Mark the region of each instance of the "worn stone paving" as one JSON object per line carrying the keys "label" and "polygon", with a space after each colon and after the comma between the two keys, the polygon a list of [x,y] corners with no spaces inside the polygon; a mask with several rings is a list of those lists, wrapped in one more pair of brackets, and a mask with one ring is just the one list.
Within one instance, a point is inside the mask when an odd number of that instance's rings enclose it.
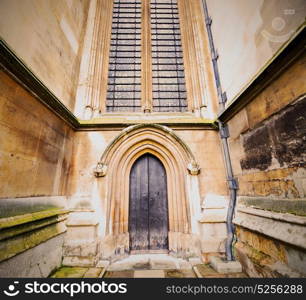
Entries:
{"label": "worn stone paving", "polygon": [[165,270],[139,270],[117,271],[108,271],[106,272],[104,277],[107,278],[196,278],[196,275],[192,270],[188,269],[176,269],[170,270],[172,269],[169,269]]}
{"label": "worn stone paving", "polygon": [[179,269],[192,269],[192,263],[189,261],[180,258],[176,258],[171,256],[167,254],[137,254],[133,255],[130,255],[109,265],[107,269],[109,271],[113,271],[136,270],[158,270]]}
{"label": "worn stone paving", "polygon": [[90,267],[92,268],[84,267],[66,267],[64,266],[55,271],[50,277],[53,278],[100,278],[104,275],[105,271],[105,269],[104,268],[100,268]]}
{"label": "worn stone paving", "polygon": [[103,268],[70,267],[62,267],[57,270],[54,274],[49,277],[54,278],[119,278],[245,278],[248,276],[243,273],[231,273],[223,274],[219,273],[212,269],[210,265],[204,264],[200,264],[191,269],[178,269],[154,270],[150,269],[142,270],[129,270],[107,271]]}
{"label": "worn stone paving", "polygon": [[190,258],[186,260],[180,258],[176,258],[166,254],[139,254],[137,255],[129,255],[129,256],[109,264],[106,262],[101,261],[100,265],[105,267],[71,267],[63,266],[50,276],[53,278],[133,278],[212,278],[242,278],[247,277],[244,273],[236,271],[236,272],[229,273],[229,271],[238,270],[237,268],[224,270],[224,273],[219,273],[208,264],[202,264],[200,259],[194,258]]}
{"label": "worn stone paving", "polygon": [[224,273],[226,274],[219,273],[213,269],[210,265],[206,264],[198,264],[200,265],[195,265],[193,268],[198,278],[244,278],[248,277],[245,273],[241,272],[233,273]]}

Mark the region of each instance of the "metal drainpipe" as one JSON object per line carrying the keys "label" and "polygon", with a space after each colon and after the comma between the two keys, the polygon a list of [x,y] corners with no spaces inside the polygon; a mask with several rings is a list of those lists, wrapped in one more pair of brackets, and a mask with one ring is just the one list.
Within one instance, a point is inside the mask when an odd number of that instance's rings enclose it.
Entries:
{"label": "metal drainpipe", "polygon": [[[225,244],[226,256],[227,261],[231,261],[235,260],[232,249],[232,245],[234,240],[234,232],[235,230],[233,222],[233,217],[236,203],[236,199],[238,186],[236,179],[234,178],[230,155],[228,143],[228,139],[229,135],[227,126],[223,124],[220,120],[216,120],[218,121],[219,130],[221,141],[227,176],[227,180],[230,194],[230,199],[226,222],[227,232],[227,239]],[[222,93],[219,72],[217,62],[218,54],[214,46],[213,38],[211,28],[212,19],[209,17],[206,0],[202,0],[205,16],[205,20],[208,36],[211,51],[213,67],[218,96],[219,104],[220,111],[224,110],[225,106],[226,98],[226,93]]]}

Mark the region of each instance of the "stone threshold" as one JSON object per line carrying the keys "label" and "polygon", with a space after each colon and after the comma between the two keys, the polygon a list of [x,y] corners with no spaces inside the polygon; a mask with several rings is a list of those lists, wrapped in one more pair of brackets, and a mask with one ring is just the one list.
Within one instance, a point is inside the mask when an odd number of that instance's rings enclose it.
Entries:
{"label": "stone threshold", "polygon": [[70,267],[62,266],[54,272],[48,277],[53,278],[113,278],[196,278],[195,273],[190,269],[180,270],[176,269],[162,270],[136,270],[114,271],[106,271],[106,269],[102,267],[95,267],[91,268],[81,267]]}
{"label": "stone threshold", "polygon": [[157,254],[148,253],[144,254],[132,254],[127,257],[111,263],[107,268],[107,271],[127,271],[134,270],[132,271],[141,270],[178,270],[182,269],[183,270],[192,269],[192,265],[202,261],[198,258],[190,258],[187,260],[181,258],[177,258],[173,256],[166,254]]}
{"label": "stone threshold", "polygon": [[245,273],[241,272],[225,273],[220,273],[215,270],[208,264],[199,264],[192,267],[195,273],[198,278],[246,278],[248,277]]}
{"label": "stone threshold", "polygon": [[162,270],[136,270],[114,271],[107,271],[103,277],[106,278],[196,278],[196,275],[193,270],[189,269],[168,269],[164,270],[160,269]]}

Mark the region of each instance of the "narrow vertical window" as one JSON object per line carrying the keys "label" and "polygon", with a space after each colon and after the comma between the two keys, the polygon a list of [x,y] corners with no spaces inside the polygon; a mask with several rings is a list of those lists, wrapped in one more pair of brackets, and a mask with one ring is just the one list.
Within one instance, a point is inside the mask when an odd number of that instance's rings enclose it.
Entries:
{"label": "narrow vertical window", "polygon": [[107,112],[133,112],[141,110],[141,24],[141,0],[114,0],[111,40],[111,45],[109,65],[108,84],[106,107]]}
{"label": "narrow vertical window", "polygon": [[187,110],[187,106],[185,80],[183,62],[183,56],[181,42],[179,18],[177,0],[151,0],[151,21],[152,43],[152,54],[153,76],[152,80],[153,88],[153,111],[160,112],[182,112]]}

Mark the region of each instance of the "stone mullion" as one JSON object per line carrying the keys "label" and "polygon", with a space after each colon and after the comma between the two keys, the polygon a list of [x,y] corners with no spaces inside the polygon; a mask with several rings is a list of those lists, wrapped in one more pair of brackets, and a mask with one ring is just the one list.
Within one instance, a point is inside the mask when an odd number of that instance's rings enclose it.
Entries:
{"label": "stone mullion", "polygon": [[82,60],[80,70],[79,81],[76,99],[76,114],[79,118],[86,119],[90,119],[95,116],[99,116],[99,114],[105,110],[105,102],[107,86],[108,66],[111,29],[113,0],[91,0],[88,16],[86,33],[84,38],[84,42]]}
{"label": "stone mullion", "polygon": [[152,68],[151,38],[150,1],[151,0],[142,0],[142,19],[141,26],[142,30],[141,35],[141,41],[142,45],[141,50],[141,83],[141,99],[142,107],[144,112],[148,112],[152,111]]}
{"label": "stone mullion", "polygon": [[91,67],[93,71],[92,81],[92,85],[93,87],[91,91],[90,100],[90,105],[93,111],[93,114],[96,114],[99,104],[99,95],[100,89],[99,91],[98,85],[99,73],[101,69],[100,64],[101,62],[97,57],[101,51],[101,45],[102,43],[99,35],[101,22],[101,1],[98,0],[97,3],[98,4],[96,9],[95,24],[93,41],[92,48],[92,54]]}
{"label": "stone mullion", "polygon": [[197,25],[198,20],[197,15],[201,13],[201,11],[197,11],[193,13],[192,8],[192,1],[186,0],[178,0],[178,4],[180,20],[181,28],[181,34],[183,50],[184,62],[184,66],[186,74],[186,85],[187,91],[188,107],[195,111],[195,112],[199,114],[203,96],[201,90],[202,83],[200,83],[201,78],[200,78],[198,69],[201,62],[199,59],[199,54],[196,52],[201,50],[196,44],[195,30]]}
{"label": "stone mullion", "polygon": [[100,75],[99,81],[100,87],[100,94],[99,109],[103,114],[106,110],[107,85],[108,79],[109,58],[111,38],[113,9],[113,0],[106,0],[102,9],[102,14],[101,18],[107,20],[103,24],[103,29],[100,36],[106,36],[102,39],[103,41],[103,45],[101,50],[103,57],[101,60],[102,64],[101,67],[102,69],[99,75]]}

